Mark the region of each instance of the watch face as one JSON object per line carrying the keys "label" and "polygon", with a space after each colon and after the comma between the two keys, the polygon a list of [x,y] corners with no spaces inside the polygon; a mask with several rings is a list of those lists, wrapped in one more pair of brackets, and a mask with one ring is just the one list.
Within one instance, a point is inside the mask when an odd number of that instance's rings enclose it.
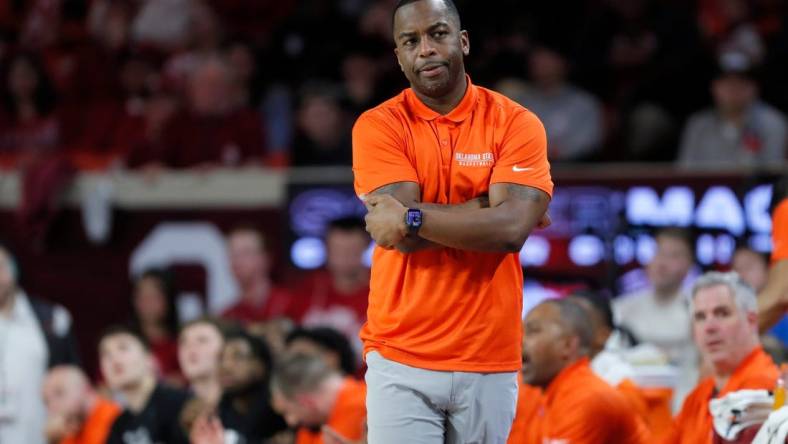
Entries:
{"label": "watch face", "polygon": [[416,209],[409,209],[407,216],[407,225],[412,228],[416,228],[421,226],[422,220],[422,215],[420,210]]}

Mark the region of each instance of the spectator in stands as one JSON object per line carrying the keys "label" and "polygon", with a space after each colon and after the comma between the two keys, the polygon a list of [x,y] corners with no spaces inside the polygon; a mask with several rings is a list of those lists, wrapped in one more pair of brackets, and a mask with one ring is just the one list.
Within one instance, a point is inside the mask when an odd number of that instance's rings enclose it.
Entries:
{"label": "spectator in stands", "polygon": [[594,156],[601,147],[603,132],[602,110],[597,100],[590,94],[568,83],[568,61],[559,49],[546,46],[538,46],[532,50],[529,60],[531,82],[519,94],[510,97],[537,115],[544,124],[548,138],[548,155],[551,160],[564,161],[575,161],[584,160]]}
{"label": "spectator in stands", "polygon": [[286,338],[286,354],[302,354],[312,356],[317,356],[324,360],[332,371],[337,371],[345,375],[356,375],[358,364],[358,359],[347,337],[339,331],[326,327],[317,327],[313,328],[298,328],[292,331]]}
{"label": "spectator in stands", "polygon": [[271,260],[264,236],[256,228],[249,226],[238,226],[227,235],[227,246],[231,269],[234,276],[240,292],[237,298],[238,302],[223,313],[222,317],[248,323],[265,321],[281,317],[290,317],[293,305],[291,297],[285,289],[276,286],[270,278]]}
{"label": "spectator in stands", "polygon": [[694,263],[694,247],[691,234],[685,229],[671,227],[662,229],[656,233],[656,253],[646,268],[651,287],[646,290],[632,294],[619,296],[614,302],[613,306],[616,322],[631,331],[639,341],[656,345],[666,354],[672,363],[680,367],[681,376],[674,394],[674,409],[677,409],[686,393],[694,386],[697,377],[698,361],[697,352],[692,342],[690,327],[690,315],[687,305],[687,298],[682,288],[684,281]]}
{"label": "spectator in stands", "polygon": [[181,329],[178,339],[178,358],[181,370],[195,396],[208,406],[214,406],[218,404],[222,391],[219,373],[220,356],[224,343],[224,334],[218,323],[208,318],[203,318],[185,324]]}
{"label": "spectator in stands", "polygon": [[2,111],[0,111],[0,154],[17,153],[33,158],[55,152],[60,146],[60,126],[55,110],[56,100],[55,93],[48,76],[40,60],[35,55],[22,53],[11,58],[5,66],[2,78]]}
{"label": "spectator in stands", "polygon": [[220,361],[220,376],[224,393],[217,408],[217,414],[224,428],[234,431],[252,444],[271,437],[287,428],[283,418],[274,412],[271,406],[269,383],[273,366],[273,359],[266,343],[260,338],[251,335],[243,331],[237,331],[227,335],[225,345],[222,351]]}
{"label": "spectator in stands", "polygon": [[731,270],[737,273],[741,278],[745,282],[753,288],[757,292],[761,291],[765,285],[767,280],[769,261],[767,256],[747,246],[738,246],[733,254],[731,261]]}
{"label": "spectator in stands", "polygon": [[76,343],[71,331],[71,317],[65,308],[28,296],[18,283],[19,270],[9,249],[0,245],[0,330],[3,336],[3,345],[0,349],[0,391],[3,395],[0,405],[0,442],[9,443],[43,444],[46,413],[40,390],[47,369],[60,364],[76,364],[78,360],[76,352]]}
{"label": "spectator in stands", "polygon": [[134,330],[123,326],[110,327],[100,336],[98,348],[101,371],[104,379],[111,390],[121,396],[124,401],[124,410],[113,423],[107,444],[123,444],[143,442],[165,442],[171,444],[186,443],[185,435],[178,420],[181,410],[189,397],[187,393],[157,381],[154,358],[144,338]]}
{"label": "spectator in stands", "polygon": [[160,162],[169,167],[180,168],[198,167],[205,168],[224,166],[231,167],[249,164],[262,164],[265,153],[264,140],[260,117],[257,112],[237,105],[235,96],[234,75],[224,59],[218,56],[205,59],[195,69],[188,82],[188,107],[180,111],[168,122],[160,136],[137,148],[138,152],[132,154],[139,164]]}
{"label": "spectator in stands", "polygon": [[382,101],[378,92],[378,85],[377,85],[380,69],[377,62],[373,56],[365,51],[355,51],[348,54],[342,62],[342,68],[343,86],[349,102],[354,118],[363,112],[375,106]]}
{"label": "spectator in stands", "polygon": [[363,438],[366,415],[365,399],[366,395],[366,387],[364,383],[349,377],[343,377],[339,372],[331,370],[323,359],[316,356],[308,356],[296,354],[284,358],[276,367],[271,382],[274,407],[286,420],[291,427],[298,427],[295,444],[304,444],[324,442],[324,434],[336,434],[347,441],[355,441]]}
{"label": "spectator in stands", "polygon": [[727,52],[720,57],[718,74],[712,83],[711,90],[714,100],[714,108],[702,111],[692,116],[686,125],[681,143],[679,161],[682,166],[696,168],[740,167],[742,166],[764,167],[785,161],[788,128],[783,114],[760,100],[753,64],[746,55],[739,52]]}
{"label": "spectator in stands", "polygon": [[222,40],[221,24],[210,6],[201,1],[192,3],[188,6],[189,12],[189,24],[184,48],[177,49],[163,67],[163,74],[167,81],[176,84],[179,90],[184,86],[195,71],[204,61],[220,55],[220,47]]}
{"label": "spectator in stands", "polygon": [[300,99],[300,104],[296,110],[297,124],[292,150],[292,166],[319,165],[351,165],[350,122],[341,105],[341,92],[339,88],[329,83],[319,82],[312,82],[304,86]]}
{"label": "spectator in stands", "polygon": [[120,407],[113,402],[99,395],[91,385],[88,379],[81,369],[75,366],[64,365],[55,367],[48,373],[43,385],[43,394],[48,413],[48,419],[46,429],[47,438],[49,443],[70,444],[104,444],[109,434],[111,426],[121,411]]}
{"label": "spectator in stands", "polygon": [[157,374],[173,382],[180,381],[181,378],[178,363],[177,343],[178,315],[176,307],[176,289],[174,285],[173,278],[169,272],[161,269],[151,269],[145,271],[135,279],[132,298],[132,312],[131,324],[145,339],[150,348],[155,359]]}
{"label": "spectator in stands", "polygon": [[648,432],[641,419],[621,394],[593,373],[589,364],[589,353],[591,349],[593,334],[587,312],[575,302],[567,299],[554,299],[543,302],[528,313],[524,323],[525,329],[523,343],[523,382],[544,389],[544,397],[540,408],[535,410],[531,424],[520,439],[510,436],[510,442],[535,442],[648,443]]}
{"label": "spectator in stands", "polygon": [[314,271],[304,281],[300,288],[296,289],[294,298],[306,308],[299,321],[306,326],[329,326],[345,334],[352,343],[360,348],[358,333],[366,318],[369,288],[369,268],[364,262],[364,255],[370,244],[370,238],[361,219],[352,216],[331,221],[327,228],[325,238],[327,257],[325,269]]}
{"label": "spectator in stands", "polygon": [[730,393],[745,389],[773,389],[779,375],[778,369],[760,345],[758,337],[758,324],[757,303],[754,291],[734,273],[707,272],[697,280],[692,292],[691,306],[693,337],[704,359],[711,367],[711,375],[701,381],[686,399],[676,419],[671,434],[663,443],[711,444],[713,425],[709,405],[709,399],[721,398]]}

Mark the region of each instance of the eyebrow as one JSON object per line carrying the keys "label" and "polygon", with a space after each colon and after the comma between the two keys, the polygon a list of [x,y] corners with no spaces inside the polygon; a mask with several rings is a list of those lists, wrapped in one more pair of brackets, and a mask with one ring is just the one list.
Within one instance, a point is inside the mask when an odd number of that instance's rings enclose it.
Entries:
{"label": "eyebrow", "polygon": [[[444,21],[439,21],[430,25],[426,30],[430,31],[440,27],[449,27],[449,23]],[[415,31],[404,31],[399,33],[397,37],[398,40],[407,37],[411,37],[419,34]]]}

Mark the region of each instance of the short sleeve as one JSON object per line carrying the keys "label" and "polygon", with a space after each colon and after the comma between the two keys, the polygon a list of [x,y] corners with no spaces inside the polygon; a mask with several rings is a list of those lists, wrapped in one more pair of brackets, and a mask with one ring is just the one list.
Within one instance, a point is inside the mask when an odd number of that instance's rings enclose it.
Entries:
{"label": "short sleeve", "polygon": [[552,196],[553,190],[553,184],[550,173],[550,167],[547,157],[547,141],[545,129],[537,117],[532,112],[521,110],[512,117],[498,151],[497,156],[490,183],[512,183],[537,188]]}
{"label": "short sleeve", "polygon": [[788,259],[788,199],[784,199],[774,210],[772,224],[772,238],[773,242],[772,259],[774,262],[778,261]]}
{"label": "short sleeve", "polygon": [[419,182],[415,167],[406,154],[406,147],[401,132],[395,129],[399,122],[391,122],[384,116],[378,115],[381,111],[373,110],[362,114],[355,123],[352,134],[353,167],[355,192],[359,195],[368,193],[388,184],[399,182]]}

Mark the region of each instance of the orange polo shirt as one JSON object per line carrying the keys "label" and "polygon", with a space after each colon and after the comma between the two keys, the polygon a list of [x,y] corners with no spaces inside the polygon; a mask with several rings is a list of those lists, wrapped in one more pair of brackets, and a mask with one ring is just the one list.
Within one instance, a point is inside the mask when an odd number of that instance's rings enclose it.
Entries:
{"label": "orange polo shirt", "polygon": [[761,389],[772,390],[779,375],[778,369],[768,354],[759,346],[754,350],[742,362],[719,393],[715,393],[715,383],[711,376],[701,381],[685,400],[679,413],[675,419],[671,433],[661,442],[665,444],[711,444],[713,440],[713,420],[709,410],[709,401],[714,398],[722,397],[729,393],[744,389]]}
{"label": "orange polo shirt", "polygon": [[515,416],[508,440],[506,444],[542,444],[538,432],[537,420],[542,411],[544,398],[541,389],[524,383],[519,377],[518,380],[518,398]]}
{"label": "orange polo shirt", "polygon": [[788,259],[788,199],[783,199],[774,210],[772,221],[772,238],[773,242],[772,261],[776,261]]}
{"label": "orange polo shirt", "polygon": [[109,434],[112,425],[116,418],[121,412],[121,408],[116,404],[103,398],[99,398],[96,404],[78,433],[74,435],[67,437],[60,441],[60,444],[104,444]]}
{"label": "orange polo shirt", "polygon": [[[510,443],[542,444],[547,443],[598,444],[644,444],[649,443],[650,436],[645,424],[623,395],[592,372],[588,359],[584,358],[561,371],[545,390],[543,405],[537,412],[534,424],[537,431],[528,433],[526,439],[521,441],[510,437]],[[537,440],[533,440],[534,432],[538,435]]]}
{"label": "orange polo shirt", "polygon": [[[345,379],[343,387],[341,388],[326,424],[348,440],[353,441],[361,440],[364,434],[364,425],[366,417],[366,385],[362,382],[350,377]],[[296,434],[296,444],[324,444],[322,432],[314,432],[301,427]]]}
{"label": "orange polo shirt", "polygon": [[[407,254],[376,248],[373,254],[367,322],[361,332],[365,353],[375,350],[388,359],[416,367],[435,370],[485,372],[517,371],[521,366],[522,273],[518,255],[514,253],[481,253],[450,248],[430,249]],[[546,138],[543,126],[535,115],[500,94],[472,84],[468,78],[468,87],[462,101],[448,114],[441,115],[424,105],[410,89],[361,115],[353,128],[353,166],[356,193],[366,194],[391,183],[407,181],[419,183],[422,203],[459,204],[487,193],[491,183],[512,183],[530,186],[551,194],[553,187],[546,152]]]}

